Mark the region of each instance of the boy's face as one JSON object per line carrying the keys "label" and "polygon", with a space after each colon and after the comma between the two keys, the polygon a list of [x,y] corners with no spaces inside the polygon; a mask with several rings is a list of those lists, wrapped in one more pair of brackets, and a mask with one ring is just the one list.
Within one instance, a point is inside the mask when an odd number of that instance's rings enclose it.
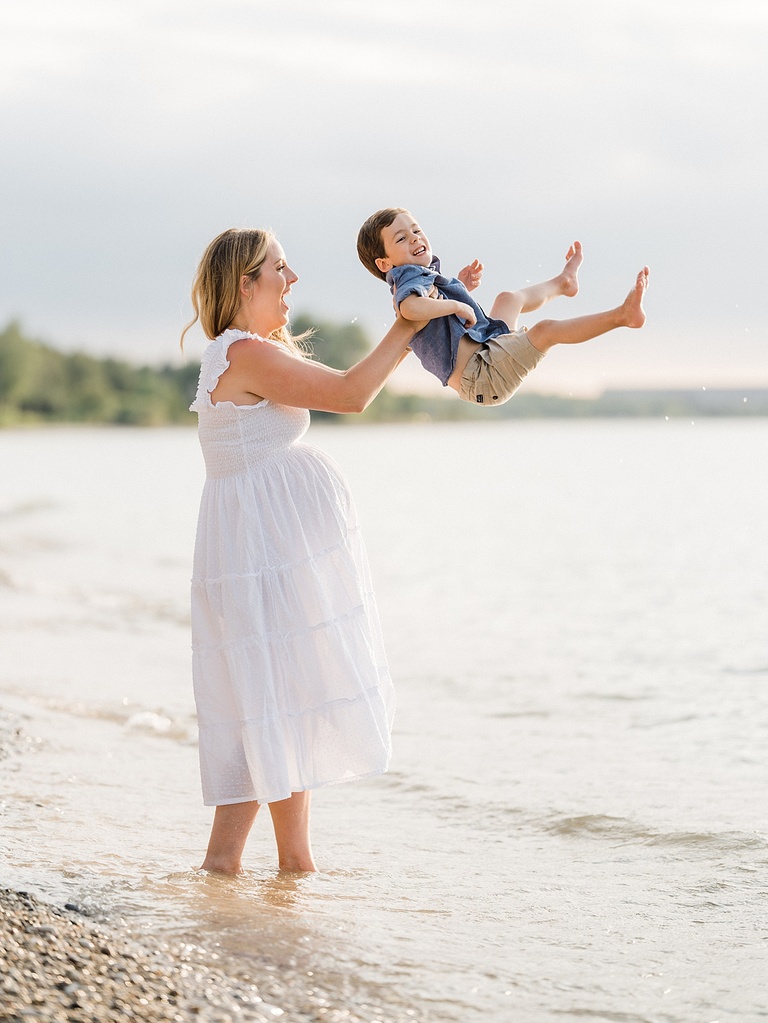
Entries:
{"label": "boy's face", "polygon": [[382,229],[381,236],[385,257],[376,259],[376,265],[384,274],[394,267],[410,264],[429,266],[433,258],[430,243],[412,215],[406,212],[398,214],[390,226]]}

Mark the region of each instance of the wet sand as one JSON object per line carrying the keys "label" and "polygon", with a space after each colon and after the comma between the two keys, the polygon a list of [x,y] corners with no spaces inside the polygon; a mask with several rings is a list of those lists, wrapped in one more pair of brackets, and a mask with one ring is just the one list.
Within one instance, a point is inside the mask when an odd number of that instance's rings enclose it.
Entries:
{"label": "wet sand", "polygon": [[264,1000],[256,986],[238,982],[205,965],[203,949],[132,942],[82,917],[76,907],[58,908],[44,904],[30,894],[0,891],[0,939],[3,949],[1,1021],[89,1023],[134,1019],[154,1023],[177,1023],[191,1019],[222,1023],[233,1019],[259,1023],[277,1018],[320,1019],[312,1006],[297,1006],[291,1014]]}
{"label": "wet sand", "polygon": [[210,966],[211,952],[193,944],[173,945],[144,939],[141,943],[121,936],[115,929],[87,919],[72,903],[60,908],[44,903],[31,894],[0,889],[0,1021],[7,1023],[121,1023],[127,1019],[150,1023],[267,1023],[279,1019],[296,1023],[416,1023],[428,1018],[411,1010],[393,1015],[387,1008],[370,1003],[351,1006],[334,1005],[321,988],[286,984],[278,976],[268,975],[255,983],[246,976]]}
{"label": "wet sand", "polygon": [[[220,954],[193,943],[169,943],[151,938],[134,939],[107,922],[92,919],[72,902],[60,907],[48,904],[31,893],[0,887],[0,1020],[4,1023],[119,1023],[127,1019],[149,1023],[267,1023],[278,1019],[299,1023],[414,1023],[415,1012],[394,1013],[377,1004],[342,1005],[312,979],[303,984],[293,975],[288,982],[265,966],[260,977],[250,976],[248,963],[222,959]],[[30,747],[31,740],[18,717],[0,712],[0,775]]]}

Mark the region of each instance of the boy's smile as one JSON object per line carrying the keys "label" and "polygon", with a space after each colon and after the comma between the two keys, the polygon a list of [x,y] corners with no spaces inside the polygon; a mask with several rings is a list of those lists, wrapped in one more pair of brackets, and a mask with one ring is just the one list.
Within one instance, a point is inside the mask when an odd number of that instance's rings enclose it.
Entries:
{"label": "boy's smile", "polygon": [[377,259],[376,264],[382,272],[386,273],[394,267],[410,264],[429,266],[433,257],[429,241],[413,217],[411,213],[399,213],[390,226],[381,229],[381,239],[386,257]]}

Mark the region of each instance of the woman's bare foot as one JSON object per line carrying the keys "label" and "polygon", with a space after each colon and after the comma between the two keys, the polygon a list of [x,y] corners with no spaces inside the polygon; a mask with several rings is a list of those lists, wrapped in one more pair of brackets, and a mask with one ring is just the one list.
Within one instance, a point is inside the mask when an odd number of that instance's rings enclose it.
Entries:
{"label": "woman's bare foot", "polygon": [[638,274],[634,288],[630,292],[620,309],[621,325],[632,328],[640,328],[645,324],[646,316],[643,306],[643,299],[648,286],[649,276],[649,267],[645,266]]}
{"label": "woman's bare foot", "polygon": [[279,870],[288,873],[310,873],[317,872],[317,867],[310,854],[309,858],[284,859],[279,862]]}
{"label": "woman's bare foot", "polygon": [[240,862],[221,858],[217,859],[207,855],[199,870],[211,873],[232,876],[238,876],[245,873]]}
{"label": "woman's bare foot", "polygon": [[579,291],[578,277],[578,271],[583,260],[582,244],[576,240],[569,249],[566,256],[566,262],[562,272],[555,280],[559,287],[560,294],[566,297],[574,297]]}

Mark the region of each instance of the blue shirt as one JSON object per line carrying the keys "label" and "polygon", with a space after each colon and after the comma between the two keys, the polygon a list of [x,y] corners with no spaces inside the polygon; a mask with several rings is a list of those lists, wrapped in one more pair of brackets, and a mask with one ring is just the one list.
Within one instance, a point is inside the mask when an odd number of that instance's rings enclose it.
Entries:
{"label": "blue shirt", "polygon": [[427,298],[432,288],[436,288],[441,298],[456,300],[468,304],[476,314],[477,322],[473,327],[467,327],[457,315],[450,315],[433,319],[413,337],[410,346],[424,367],[441,381],[445,386],[454,369],[460,340],[466,335],[473,341],[482,343],[501,334],[510,333],[510,329],[504,321],[488,317],[459,280],[441,275],[439,259],[435,256],[428,267],[408,264],[394,268],[387,273],[386,280],[390,286],[398,309],[402,301],[412,293]]}

